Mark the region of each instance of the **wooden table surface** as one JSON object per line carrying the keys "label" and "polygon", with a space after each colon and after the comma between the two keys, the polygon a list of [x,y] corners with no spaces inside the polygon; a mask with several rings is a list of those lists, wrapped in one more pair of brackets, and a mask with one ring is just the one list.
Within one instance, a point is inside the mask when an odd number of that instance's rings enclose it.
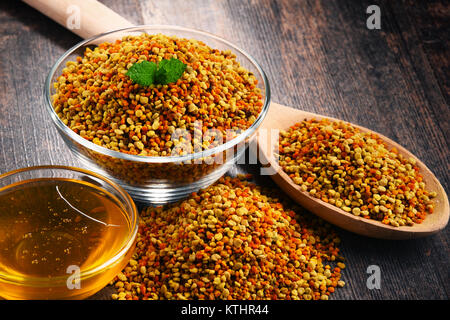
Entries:
{"label": "wooden table surface", "polygon": [[[366,26],[366,9],[373,1],[327,0],[320,1],[260,0],[209,1],[191,0],[162,1],[106,0],[102,2],[136,24],[170,24],[205,30],[231,41],[251,54],[262,66],[270,80],[273,101],[293,107],[350,121],[375,130],[395,140],[416,154],[436,175],[447,191],[449,187],[449,105],[450,91],[449,68],[449,37],[450,7],[442,1],[376,1],[381,10],[381,30],[369,30]],[[0,173],[32,165],[57,164],[81,166],[63,143],[45,110],[43,94],[44,80],[51,66],[61,54],[78,42],[79,38],[20,1],[0,1]],[[347,285],[332,295],[332,299],[448,299],[450,294],[449,269],[449,227],[432,237],[408,241],[385,241],[366,238],[339,230],[342,240],[341,248],[348,267],[342,273]],[[367,267],[375,264],[381,268],[381,289],[367,289]],[[237,171],[257,172],[258,166],[236,166]],[[110,297],[107,288],[92,298],[103,299]],[[272,181],[267,177],[257,177],[258,183],[271,185]]]}

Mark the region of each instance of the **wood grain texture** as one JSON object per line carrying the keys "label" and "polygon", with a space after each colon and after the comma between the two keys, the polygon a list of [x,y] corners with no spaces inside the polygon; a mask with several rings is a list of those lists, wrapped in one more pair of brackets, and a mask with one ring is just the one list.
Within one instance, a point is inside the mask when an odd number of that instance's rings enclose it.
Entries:
{"label": "wood grain texture", "polygon": [[[136,24],[174,24],[212,32],[236,44],[251,54],[262,66],[268,75],[271,85],[273,101],[303,110],[338,118],[365,126],[399,142],[418,157],[433,171],[448,193],[450,184],[449,169],[449,71],[448,29],[450,19],[449,6],[443,1],[376,1],[381,8],[382,30],[370,30],[366,28],[366,9],[373,1],[329,0],[316,1],[284,0],[242,0],[219,1],[182,0],[162,1],[106,0],[101,2]],[[19,1],[1,1],[0,10],[0,173],[26,166],[41,164],[62,164],[82,166],[71,154],[58,135],[45,111],[42,91],[44,80],[51,66],[62,53],[81,39]],[[342,240],[341,248],[348,267],[342,272],[347,285],[333,294],[332,299],[448,299],[450,295],[449,266],[449,227],[441,232],[428,238],[397,242],[365,238],[339,229]],[[381,290],[370,290],[366,287],[367,267],[374,264],[381,268]],[[231,173],[242,172],[259,173],[258,164],[234,167]],[[274,185],[269,177],[255,176],[256,183],[270,186]],[[106,288],[92,298],[107,299],[112,288]]]}

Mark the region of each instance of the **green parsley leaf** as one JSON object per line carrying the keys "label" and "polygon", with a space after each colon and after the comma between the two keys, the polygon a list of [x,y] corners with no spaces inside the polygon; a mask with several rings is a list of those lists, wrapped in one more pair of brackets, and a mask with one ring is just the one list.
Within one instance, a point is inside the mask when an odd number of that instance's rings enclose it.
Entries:
{"label": "green parsley leaf", "polygon": [[126,75],[130,77],[134,83],[138,83],[140,85],[144,86],[148,86],[154,83],[155,74],[157,69],[157,65],[153,62],[145,61],[141,61],[143,62],[133,64],[127,72]]}
{"label": "green parsley leaf", "polygon": [[175,82],[181,77],[187,67],[184,63],[177,59],[172,58],[169,60],[163,59],[157,66],[154,62],[144,61],[133,64],[127,72],[126,75],[130,77],[134,83],[137,83],[143,86],[148,86],[152,84],[161,84],[163,85]]}

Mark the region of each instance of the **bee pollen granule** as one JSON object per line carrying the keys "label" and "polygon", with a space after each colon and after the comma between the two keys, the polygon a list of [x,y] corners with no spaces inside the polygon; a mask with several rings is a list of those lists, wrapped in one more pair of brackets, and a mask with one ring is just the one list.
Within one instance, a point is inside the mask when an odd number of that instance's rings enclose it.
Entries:
{"label": "bee pollen granule", "polygon": [[432,199],[437,196],[436,192],[430,192],[425,189],[425,184],[414,159],[407,159],[394,148],[388,149],[387,145],[377,134],[362,132],[357,128],[347,123],[325,119],[319,120],[312,119],[303,121],[294,125],[287,130],[280,132],[279,149],[279,164],[291,178],[293,182],[301,186],[302,190],[323,201],[338,207],[347,212],[364,218],[378,220],[384,224],[396,227],[421,223],[427,215],[433,213],[434,207]]}

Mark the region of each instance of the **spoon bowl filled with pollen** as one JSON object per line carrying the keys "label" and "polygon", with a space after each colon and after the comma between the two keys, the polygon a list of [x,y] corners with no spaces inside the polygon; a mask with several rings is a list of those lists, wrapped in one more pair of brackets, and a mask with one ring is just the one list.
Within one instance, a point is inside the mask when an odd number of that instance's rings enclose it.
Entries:
{"label": "spoon bowl filled with pollen", "polygon": [[340,120],[272,103],[266,119],[262,125],[258,136],[259,158],[266,171],[282,190],[298,203],[310,211],[335,225],[351,232],[370,237],[395,240],[416,238],[431,235],[445,228],[449,219],[449,204],[445,190],[427,166],[410,152],[399,144],[380,134],[363,127],[347,123]]}

